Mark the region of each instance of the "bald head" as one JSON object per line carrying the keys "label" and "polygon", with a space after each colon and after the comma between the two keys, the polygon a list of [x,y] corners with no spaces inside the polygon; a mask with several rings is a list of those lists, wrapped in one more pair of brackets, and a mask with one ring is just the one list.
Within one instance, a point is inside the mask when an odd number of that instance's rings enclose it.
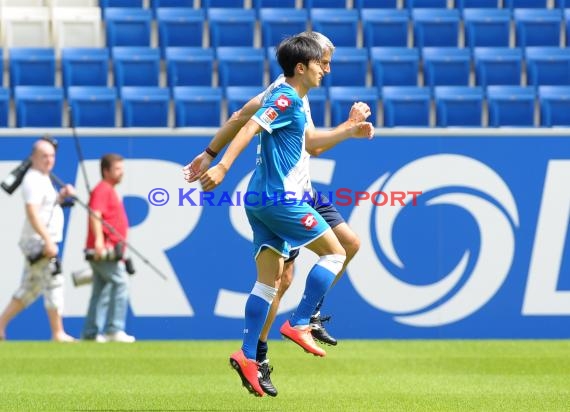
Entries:
{"label": "bald head", "polygon": [[49,174],[53,168],[55,163],[55,147],[49,142],[45,140],[37,140],[33,146],[31,158],[32,160],[32,167],[36,169],[45,174]]}

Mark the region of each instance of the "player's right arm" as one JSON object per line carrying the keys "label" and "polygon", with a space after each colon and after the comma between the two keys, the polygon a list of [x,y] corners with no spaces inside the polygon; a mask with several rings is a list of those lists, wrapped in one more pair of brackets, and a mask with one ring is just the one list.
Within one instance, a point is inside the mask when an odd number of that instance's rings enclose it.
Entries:
{"label": "player's right arm", "polygon": [[[243,107],[234,113],[218,131],[209,143],[208,148],[215,153],[221,152],[234,138],[240,130],[262,105],[261,95],[258,95],[249,100]],[[190,183],[195,181],[207,171],[213,159],[213,157],[204,150],[188,164],[183,169],[185,180]]]}
{"label": "player's right arm", "polygon": [[201,175],[200,180],[204,191],[210,191],[216,188],[222,181],[235,160],[249,144],[255,135],[261,131],[261,127],[255,120],[249,120],[241,130],[237,134],[230,144],[219,163]]}

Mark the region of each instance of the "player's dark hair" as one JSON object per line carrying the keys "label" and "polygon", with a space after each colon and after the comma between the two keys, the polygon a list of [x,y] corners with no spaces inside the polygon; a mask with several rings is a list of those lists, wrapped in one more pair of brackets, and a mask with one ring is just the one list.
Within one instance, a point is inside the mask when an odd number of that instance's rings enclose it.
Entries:
{"label": "player's dark hair", "polygon": [[301,63],[308,67],[310,61],[320,62],[322,58],[322,48],[318,42],[310,37],[297,35],[287,38],[280,43],[276,50],[276,58],[283,71],[285,77],[293,77],[295,66],[299,63]]}

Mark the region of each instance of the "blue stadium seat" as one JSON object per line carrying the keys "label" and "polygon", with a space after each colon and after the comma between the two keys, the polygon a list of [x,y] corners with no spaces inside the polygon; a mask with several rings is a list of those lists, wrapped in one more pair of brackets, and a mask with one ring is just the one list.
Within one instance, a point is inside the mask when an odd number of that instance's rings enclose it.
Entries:
{"label": "blue stadium seat", "polygon": [[263,8],[296,8],[296,0],[253,0],[253,7],[258,11]]}
{"label": "blue stadium seat", "polygon": [[305,9],[322,8],[338,8],[342,9],[346,8],[347,4],[346,5],[346,0],[303,0],[303,6]]}
{"label": "blue stadium seat", "polygon": [[418,49],[414,48],[378,47],[374,47],[370,49],[370,58],[372,67],[373,83],[376,87],[391,86],[416,86],[418,83],[418,75],[420,59]]}
{"label": "blue stadium seat", "polygon": [[307,27],[308,15],[307,10],[301,9],[264,8],[259,11],[261,30],[261,35],[263,47],[277,46],[284,38],[305,31]]}
{"label": "blue stadium seat", "polygon": [[473,127],[481,127],[483,110],[483,102],[484,96],[483,89],[479,87],[449,86],[439,86],[434,89],[434,93],[436,109],[436,123],[437,127],[448,127],[452,126]]}
{"label": "blue stadium seat", "polygon": [[0,127],[8,127],[9,123],[10,100],[10,90],[6,88],[0,88]]}
{"label": "blue stadium seat", "polygon": [[212,8],[244,8],[245,4],[244,0],[202,0],[201,3],[202,7],[207,9]]}
{"label": "blue stadium seat", "polygon": [[357,39],[359,15],[357,10],[349,9],[317,8],[310,9],[310,16],[313,30],[326,34],[336,47],[357,47]]}
{"label": "blue stadium seat", "polygon": [[106,43],[107,47],[122,46],[150,46],[151,33],[152,11],[147,9],[123,8],[106,8],[105,13]]}
{"label": "blue stadium seat", "polygon": [[333,69],[329,74],[324,77],[323,86],[366,86],[366,77],[368,69],[368,50],[364,48],[342,47],[337,47],[334,52],[333,65]]}
{"label": "blue stadium seat", "polygon": [[156,14],[157,9],[162,8],[194,8],[194,0],[151,0],[151,6],[155,14]]}
{"label": "blue stadium seat", "polygon": [[204,10],[196,10],[189,8],[159,8],[156,12],[159,37],[159,43],[163,58],[166,47],[201,47],[203,43],[203,30],[205,15]]}
{"label": "blue stadium seat", "polygon": [[407,10],[391,9],[363,9],[361,12],[361,19],[363,31],[363,42],[365,47],[377,47],[381,46],[400,47],[407,47],[408,43],[409,12]]}
{"label": "blue stadium seat", "polygon": [[410,9],[415,8],[447,8],[447,0],[405,0],[405,7]]}
{"label": "blue stadium seat", "polygon": [[537,46],[560,46],[560,30],[562,19],[562,12],[558,9],[546,10],[548,9],[514,9],[514,17],[516,32],[516,43],[517,47]]}
{"label": "blue stadium seat", "polygon": [[489,85],[520,85],[521,81],[523,54],[521,49],[516,48],[512,49],[508,48],[489,48],[483,47],[474,49],[475,81],[476,85],[485,87]]}
{"label": "blue stadium seat", "polygon": [[308,96],[311,113],[312,120],[315,127],[325,127],[326,123],[326,104],[328,99],[327,94],[327,89],[322,87],[317,88],[313,88],[309,90]]}
{"label": "blue stadium seat", "polygon": [[120,88],[120,93],[122,104],[122,127],[168,127],[168,118],[170,98],[169,89],[157,87],[134,87],[129,86]]}
{"label": "blue stadium seat", "polygon": [[116,87],[129,86],[159,86],[160,64],[160,53],[159,49],[147,47],[113,47],[112,54],[114,73],[114,83]]}
{"label": "blue stadium seat", "polygon": [[455,0],[455,7],[461,10],[465,8],[499,8],[499,0]]}
{"label": "blue stadium seat", "polygon": [[61,52],[61,57],[62,79],[63,86],[66,90],[70,86],[106,86],[108,82],[109,62],[109,51],[105,48],[64,48]]}
{"label": "blue stadium seat", "polygon": [[377,114],[378,92],[377,88],[373,87],[346,87],[341,86],[337,87],[329,87],[329,98],[331,110],[331,126],[335,127],[345,121],[354,102],[361,101],[368,104],[371,109],[371,114],[368,120],[373,124],[376,124]]}
{"label": "blue stadium seat", "polygon": [[209,24],[210,47],[231,46],[238,46],[253,47],[254,43],[254,35],[256,20],[255,11],[250,9],[236,9],[230,8],[226,9],[216,8],[208,9],[207,13]]}
{"label": "blue stadium seat", "polygon": [[567,46],[570,46],[570,9],[565,9],[564,12],[565,29],[566,39]]}
{"label": "blue stadium seat", "polygon": [[458,47],[460,15],[458,10],[454,9],[413,9],[412,13],[414,29],[414,46],[419,48],[428,47]]}
{"label": "blue stadium seat", "polygon": [[525,51],[526,56],[527,78],[527,84],[532,86],[553,85],[570,85],[570,49],[566,48],[548,47],[527,47]]}
{"label": "blue stadium seat", "polygon": [[467,86],[469,83],[469,78],[471,66],[471,54],[469,49],[443,47],[439,48],[425,47],[422,51],[424,79],[424,84],[431,87],[448,85],[449,86]]}
{"label": "blue stadium seat", "polygon": [[212,86],[214,67],[214,50],[211,48],[185,47],[168,47],[166,50],[166,59],[167,81],[169,87],[182,86]]}
{"label": "blue stadium seat", "polygon": [[62,127],[62,119],[64,96],[62,88],[47,86],[16,86],[14,89],[14,98],[16,110],[16,127],[53,127],[57,128]]}
{"label": "blue stadium seat", "polygon": [[283,71],[276,58],[275,54],[276,48],[274,47],[268,47],[266,50],[266,58],[269,65],[270,83],[283,73]]}
{"label": "blue stadium seat", "polygon": [[222,108],[222,90],[216,87],[194,86],[181,86],[173,88],[173,92],[176,120],[176,127],[219,127]]}
{"label": "blue stadium seat", "polygon": [[238,110],[244,105],[251,99],[259,94],[264,91],[264,88],[259,86],[231,86],[226,88],[225,93],[227,101],[227,107],[228,117]]}
{"label": "blue stadium seat", "polygon": [[71,125],[77,127],[115,127],[116,113],[117,93],[115,88],[92,86],[72,86],[67,89],[68,103],[71,109]]}
{"label": "blue stadium seat", "polygon": [[228,86],[262,86],[264,79],[264,68],[265,58],[263,49],[248,47],[217,47],[218,75],[219,85],[224,88]]}
{"label": "blue stadium seat", "polygon": [[555,0],[554,3],[554,7],[556,8],[565,9],[568,4],[570,7],[570,2],[569,2],[566,0]]}
{"label": "blue stadium seat", "polygon": [[100,7],[105,8],[143,8],[143,0],[99,0]]}
{"label": "blue stadium seat", "polygon": [[504,8],[516,9],[517,8],[539,8],[546,9],[548,4],[548,0],[504,0]]}
{"label": "blue stadium seat", "polygon": [[380,1],[376,0],[354,0],[354,4],[353,8],[358,9],[361,13],[362,17],[362,9],[373,9],[377,8],[394,9],[398,7],[398,0],[384,0]]}
{"label": "blue stadium seat", "polygon": [[382,88],[382,98],[384,110],[384,126],[388,127],[407,126],[411,126],[428,127],[430,120],[430,110],[431,98],[430,89],[425,87],[401,86],[390,86]]}
{"label": "blue stadium seat", "polygon": [[10,87],[21,86],[55,86],[55,70],[56,62],[54,49],[49,48],[9,48],[9,57]]}
{"label": "blue stadium seat", "polygon": [[480,9],[467,9],[463,10],[463,15],[465,30],[466,45],[471,48],[476,47],[508,47],[509,43],[511,14],[510,10],[500,9],[489,9],[484,8]]}
{"label": "blue stadium seat", "polygon": [[570,86],[540,86],[538,89],[539,100],[540,104],[540,112],[541,126],[549,127],[560,126],[570,126]]}
{"label": "blue stadium seat", "polygon": [[534,127],[535,99],[535,89],[532,87],[510,86],[487,86],[487,96],[489,115],[489,127],[511,126]]}

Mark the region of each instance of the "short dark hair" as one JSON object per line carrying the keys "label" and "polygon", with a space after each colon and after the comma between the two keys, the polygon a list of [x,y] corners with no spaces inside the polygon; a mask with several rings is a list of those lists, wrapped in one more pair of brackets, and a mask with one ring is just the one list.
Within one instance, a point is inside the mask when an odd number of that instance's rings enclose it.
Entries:
{"label": "short dark hair", "polygon": [[114,163],[121,161],[123,161],[123,157],[121,155],[113,153],[108,153],[110,154],[106,154],[101,158],[100,165],[101,175],[103,178],[103,174],[104,170],[110,170],[110,169]]}
{"label": "short dark hair", "polygon": [[285,77],[293,77],[295,67],[299,62],[307,66],[308,66],[310,61],[315,61],[319,62],[322,58],[323,51],[319,43],[314,39],[307,36],[297,35],[284,39],[278,46],[276,50],[276,58],[283,71]]}

